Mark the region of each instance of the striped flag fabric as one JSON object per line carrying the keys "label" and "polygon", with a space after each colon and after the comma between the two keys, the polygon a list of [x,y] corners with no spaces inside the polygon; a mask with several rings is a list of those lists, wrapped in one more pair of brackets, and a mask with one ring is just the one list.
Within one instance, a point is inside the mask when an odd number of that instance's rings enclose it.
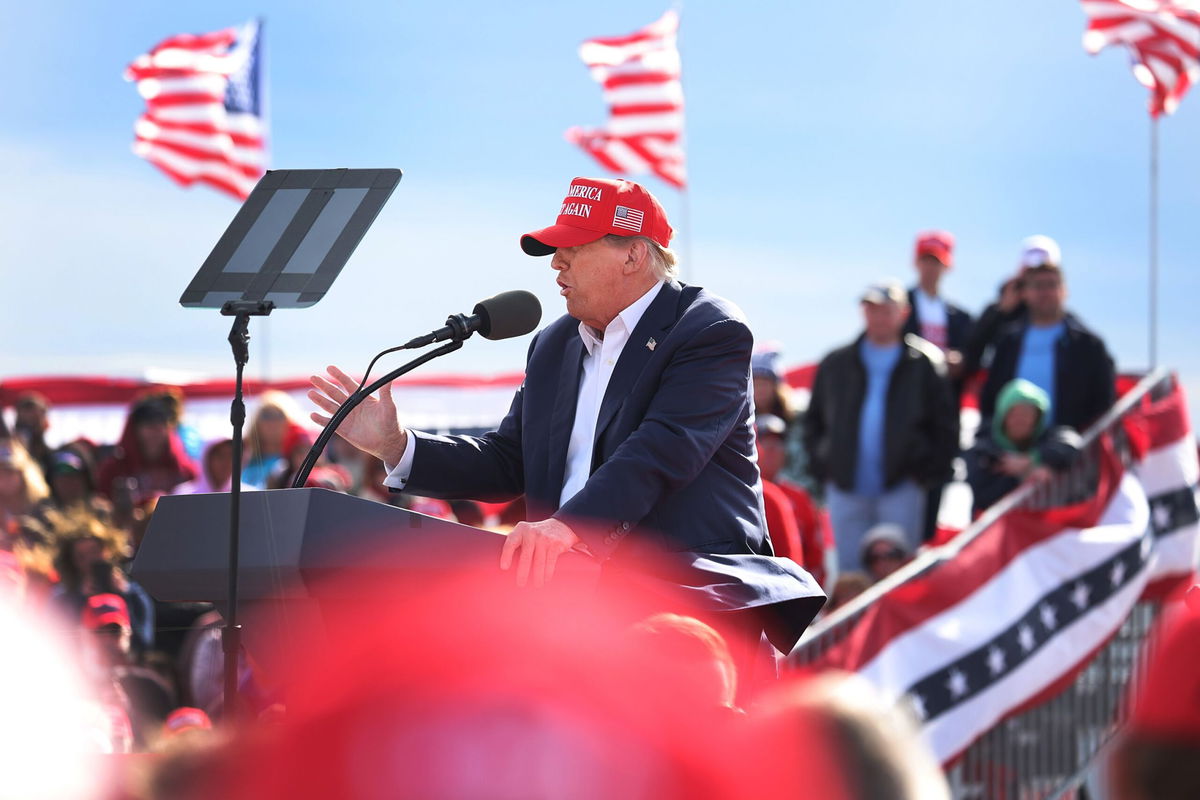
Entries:
{"label": "striped flag fabric", "polygon": [[601,128],[572,127],[566,133],[567,140],[581,147],[609,171],[624,175],[654,174],[673,186],[683,189],[686,185],[685,156],[683,146],[684,120],[680,57],[677,46],[679,18],[675,11],[669,11],[657,21],[627,36],[590,39],[580,46],[579,53],[595,80],[603,87],[604,99],[609,108],[609,121]]}
{"label": "striped flag fabric", "polygon": [[1083,37],[1083,46],[1088,53],[1094,55],[1110,45],[1126,45],[1131,52],[1134,77],[1151,91],[1149,110],[1153,117],[1173,113],[1185,93],[1200,77],[1200,8],[1196,3],[1179,0],[1081,0],[1083,9],[1088,18],[1088,25]]}
{"label": "striped flag fabric", "polygon": [[813,667],[846,669],[866,676],[892,701],[909,700],[922,721],[927,740],[943,764],[952,762],[973,742],[1007,716],[1049,699],[1066,686],[1120,627],[1139,598],[1156,597],[1195,573],[1200,552],[1200,512],[1196,503],[1200,468],[1181,390],[1176,386],[1172,394],[1129,415],[1125,429],[1140,431],[1143,453],[1127,471],[1110,446],[1104,449],[1099,490],[1093,499],[1068,508],[1010,513],[947,560],[883,596],[867,610],[847,636],[823,654]]}
{"label": "striped flag fabric", "polygon": [[242,26],[199,35],[186,34],[169,37],[133,61],[123,73],[126,80],[135,82],[139,93],[146,100],[146,108],[135,124],[134,151],[184,187],[201,182],[244,201],[267,167],[265,99],[262,89],[261,22],[252,21]]}

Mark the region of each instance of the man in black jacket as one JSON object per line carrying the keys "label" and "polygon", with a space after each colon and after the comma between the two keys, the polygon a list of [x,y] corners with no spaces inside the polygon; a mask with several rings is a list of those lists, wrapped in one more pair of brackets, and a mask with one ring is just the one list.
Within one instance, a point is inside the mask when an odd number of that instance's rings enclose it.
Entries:
{"label": "man in black jacket", "polygon": [[980,412],[984,421],[992,417],[1000,388],[1015,378],[1022,378],[1041,388],[1051,399],[1047,425],[1068,425],[1081,432],[1106,412],[1115,402],[1115,373],[1113,361],[1102,339],[1065,309],[1066,289],[1060,264],[1048,258],[1044,263],[1028,266],[1023,273],[1023,295],[1027,309],[1027,317],[1006,331],[997,341],[987,380],[980,398]]}
{"label": "man in black jacket", "polygon": [[868,529],[884,521],[903,526],[912,551],[920,544],[927,490],[942,485],[950,477],[952,461],[958,450],[959,419],[939,350],[919,337],[901,334],[909,313],[907,294],[900,284],[888,281],[868,288],[862,299],[866,330],[856,341],[827,355],[818,367],[804,424],[805,442],[814,476],[824,481],[841,571],[860,569],[860,542]]}

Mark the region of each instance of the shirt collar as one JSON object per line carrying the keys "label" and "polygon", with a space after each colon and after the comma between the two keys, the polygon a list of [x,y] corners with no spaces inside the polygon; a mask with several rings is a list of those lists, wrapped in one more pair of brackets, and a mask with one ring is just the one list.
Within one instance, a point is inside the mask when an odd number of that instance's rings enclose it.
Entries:
{"label": "shirt collar", "polygon": [[[659,279],[649,290],[618,314],[605,330],[605,334],[614,333],[618,324],[627,335],[633,331],[664,283]],[[596,331],[581,321],[578,326],[579,334],[589,355],[593,354],[603,341]]]}

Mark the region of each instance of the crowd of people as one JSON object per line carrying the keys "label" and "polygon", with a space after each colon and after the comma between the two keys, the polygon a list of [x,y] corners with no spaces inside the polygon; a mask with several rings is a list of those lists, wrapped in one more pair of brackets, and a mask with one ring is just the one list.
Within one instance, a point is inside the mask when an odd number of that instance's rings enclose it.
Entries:
{"label": "crowd of people", "polygon": [[[1070,468],[1079,456],[1082,433],[1115,403],[1116,368],[1103,340],[1069,310],[1061,250],[1049,236],[1032,236],[1021,243],[1017,270],[1000,284],[997,299],[976,318],[943,295],[941,281],[954,264],[954,236],[943,230],[918,234],[913,259],[917,282],[910,289],[890,278],[868,286],[861,295],[862,334],[820,359],[806,404],[796,403],[779,368],[779,353],[772,345],[758,349],[753,366],[760,452],[769,527],[777,550],[801,562],[824,582],[834,608],[904,565],[925,544],[939,539],[938,514],[945,487],[955,476],[960,457],[977,515],[1026,480],[1043,481]],[[966,403],[977,405],[982,421],[972,437],[961,435],[962,409]]]}
{"label": "crowd of people", "polygon": [[[937,509],[960,456],[977,514],[1026,480],[1042,480],[1071,466],[1080,453],[1080,434],[1114,403],[1114,364],[1101,338],[1066,309],[1065,273],[1058,245],[1039,235],[1022,242],[1017,272],[1002,283],[997,299],[976,318],[943,296],[940,283],[954,262],[954,238],[946,231],[919,234],[914,250],[915,287],[889,279],[867,286],[861,296],[862,334],[819,360],[806,401],[788,386],[777,345],[758,346],[752,361],[756,443],[767,522],[775,553],[801,563],[828,592],[832,609],[899,569],[937,535]],[[0,430],[0,563],[8,594],[70,635],[97,706],[90,730],[103,753],[167,749],[176,734],[208,731],[222,716],[219,617],[209,605],[156,603],[129,575],[129,566],[160,496],[229,490],[234,472],[231,440],[203,441],[187,423],[183,397],[176,389],[155,389],[133,402],[118,443],[77,440],[52,448],[48,399],[34,392],[17,399],[9,427]],[[873,706],[871,690],[847,675],[782,687],[754,698],[737,690],[737,669],[719,632],[690,616],[658,616],[624,629],[642,653],[640,679],[655,684],[655,702],[676,703],[663,713],[709,707],[732,747],[772,777],[763,796],[803,796],[796,787],[827,786],[825,797],[948,797],[937,767],[914,742],[913,724],[902,711]],[[523,505],[434,500],[387,489],[385,464],[335,438],[306,484],[358,495],[476,526],[510,527],[525,518]],[[314,440],[303,413],[288,395],[264,393],[249,426],[241,481],[245,490],[287,488]],[[280,713],[281,699],[244,658],[240,683],[251,712],[265,719]],[[825,754],[842,768],[822,773],[816,756],[784,765],[763,763],[764,756],[809,747],[820,730]],[[177,758],[146,796],[190,796],[178,788],[193,767]],[[964,403],[977,403],[983,421],[964,450],[959,422]],[[532,742],[554,732],[549,722],[528,717],[517,729]]]}

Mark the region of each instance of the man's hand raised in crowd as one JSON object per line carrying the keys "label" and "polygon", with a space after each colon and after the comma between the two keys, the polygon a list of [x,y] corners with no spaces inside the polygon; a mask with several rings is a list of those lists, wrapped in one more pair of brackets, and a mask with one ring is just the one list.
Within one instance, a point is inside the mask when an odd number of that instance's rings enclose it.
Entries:
{"label": "man's hand raised in crowd", "polygon": [[500,567],[504,570],[510,569],[517,553],[517,586],[525,586],[532,575],[533,586],[540,588],[552,579],[558,557],[582,542],[580,538],[565,524],[555,519],[549,519],[538,522],[522,522],[516,525],[508,535],[501,554]]}
{"label": "man's hand raised in crowd", "polygon": [[[400,461],[407,443],[407,432],[399,424],[396,408],[389,383],[374,396],[365,399],[340,424],[336,433],[354,446],[375,456],[392,466]],[[359,384],[336,366],[328,366],[327,371],[328,377],[314,375],[309,379],[313,388],[307,395],[327,416],[314,411],[310,417],[323,427],[339,407]]]}

